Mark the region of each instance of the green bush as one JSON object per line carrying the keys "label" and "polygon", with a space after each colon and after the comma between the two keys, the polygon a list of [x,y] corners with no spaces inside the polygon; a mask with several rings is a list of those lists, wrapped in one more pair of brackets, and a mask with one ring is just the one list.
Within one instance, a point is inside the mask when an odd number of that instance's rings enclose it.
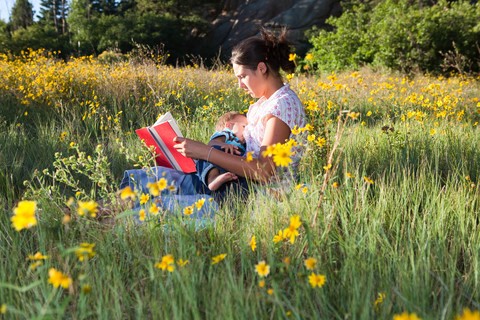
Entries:
{"label": "green bush", "polygon": [[386,0],[373,7],[367,4],[360,4],[347,9],[339,18],[331,17],[326,21],[334,27],[333,31],[321,30],[310,37],[313,48],[310,52],[314,58],[309,62],[322,71],[340,70],[369,64],[407,72],[415,71],[428,72],[475,72],[480,70],[480,5],[462,1],[450,3],[442,0],[432,6],[423,6],[412,4],[405,0]]}

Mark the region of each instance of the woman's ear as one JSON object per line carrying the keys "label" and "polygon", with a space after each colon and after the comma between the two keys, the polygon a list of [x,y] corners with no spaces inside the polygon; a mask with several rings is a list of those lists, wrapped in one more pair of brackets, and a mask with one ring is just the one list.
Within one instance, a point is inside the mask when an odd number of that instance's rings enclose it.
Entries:
{"label": "woman's ear", "polygon": [[226,122],[225,125],[225,127],[231,130],[233,127],[233,123],[231,122]]}
{"label": "woman's ear", "polygon": [[263,74],[265,74],[267,71],[267,67],[265,63],[264,62],[260,62],[257,67],[258,70]]}

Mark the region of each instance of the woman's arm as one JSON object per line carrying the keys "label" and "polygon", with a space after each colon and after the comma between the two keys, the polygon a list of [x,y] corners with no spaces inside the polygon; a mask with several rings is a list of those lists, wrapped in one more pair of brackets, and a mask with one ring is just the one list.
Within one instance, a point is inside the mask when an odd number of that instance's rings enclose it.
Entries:
{"label": "woman's arm", "polygon": [[262,156],[268,146],[278,143],[283,143],[289,138],[291,131],[287,124],[278,118],[271,115],[266,121],[265,134],[263,140],[259,158],[247,162],[245,158],[225,153],[219,150],[213,149],[203,143],[188,139],[176,137],[174,141],[179,142],[174,146],[179,152],[190,158],[208,160],[208,161],[240,176],[259,181],[264,182],[268,181],[271,176],[275,173],[275,166],[271,158]]}

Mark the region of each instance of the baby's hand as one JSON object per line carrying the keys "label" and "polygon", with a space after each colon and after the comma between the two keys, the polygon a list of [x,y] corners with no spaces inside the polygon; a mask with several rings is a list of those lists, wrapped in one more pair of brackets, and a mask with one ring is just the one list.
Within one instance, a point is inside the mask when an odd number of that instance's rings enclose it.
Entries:
{"label": "baby's hand", "polygon": [[240,154],[240,152],[236,146],[229,144],[225,143],[221,143],[223,144],[219,145],[224,152],[232,154]]}

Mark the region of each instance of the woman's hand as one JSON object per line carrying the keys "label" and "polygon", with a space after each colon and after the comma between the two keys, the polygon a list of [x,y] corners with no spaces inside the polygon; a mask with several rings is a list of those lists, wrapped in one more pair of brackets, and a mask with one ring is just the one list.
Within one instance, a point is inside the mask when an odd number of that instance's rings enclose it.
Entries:
{"label": "woman's hand", "polygon": [[197,159],[205,159],[207,158],[210,147],[203,143],[189,139],[181,137],[175,137],[174,140],[175,143],[174,148],[179,152],[185,156],[190,158]]}

